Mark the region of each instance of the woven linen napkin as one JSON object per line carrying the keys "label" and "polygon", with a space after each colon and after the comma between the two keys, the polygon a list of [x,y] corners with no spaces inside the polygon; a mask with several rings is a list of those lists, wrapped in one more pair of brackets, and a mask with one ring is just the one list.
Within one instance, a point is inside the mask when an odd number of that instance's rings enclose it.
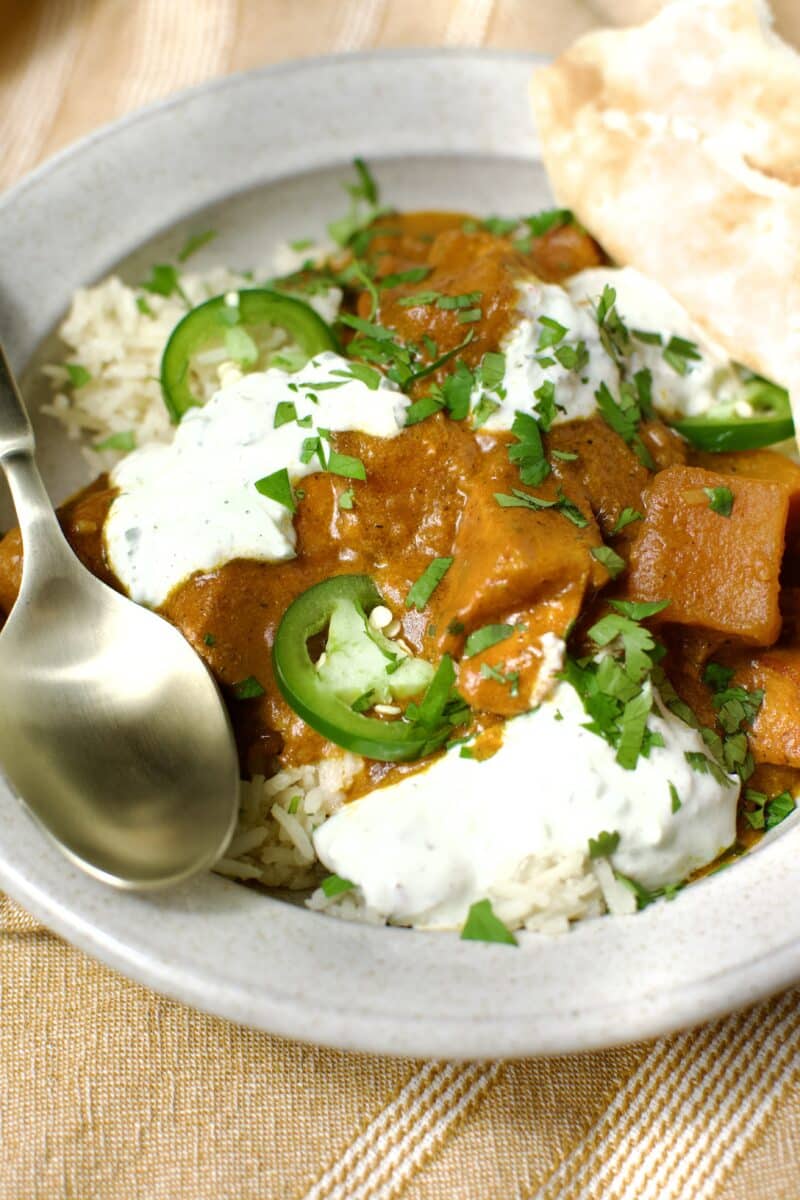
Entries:
{"label": "woven linen napkin", "polygon": [[[194,1012],[135,985],[56,938],[9,900],[0,897],[0,1200],[396,1200],[451,1200],[463,1197],[534,1200],[800,1200],[800,990],[691,1032],[609,1051],[542,1060],[456,1064],[347,1054],[291,1043]],[[0,0],[0,187],[8,185],[60,146],[129,110],[214,75],[297,56],[397,45],[482,45],[555,52],[590,27],[641,20],[660,6],[657,0],[233,0]],[[775,0],[779,30],[800,45],[800,7],[795,0]]]}

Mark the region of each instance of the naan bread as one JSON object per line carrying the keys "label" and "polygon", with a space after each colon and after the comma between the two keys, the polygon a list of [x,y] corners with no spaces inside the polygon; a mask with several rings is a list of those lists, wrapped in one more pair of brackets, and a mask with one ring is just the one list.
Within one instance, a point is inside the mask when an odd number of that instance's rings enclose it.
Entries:
{"label": "naan bread", "polygon": [[628,30],[594,32],[582,38],[552,65],[536,72],[532,82],[532,100],[545,163],[559,203],[570,208],[619,264],[631,265],[662,283],[728,355],[791,389],[796,425],[800,430],[800,58],[772,32],[769,10],[758,0],[673,0],[651,22]]}

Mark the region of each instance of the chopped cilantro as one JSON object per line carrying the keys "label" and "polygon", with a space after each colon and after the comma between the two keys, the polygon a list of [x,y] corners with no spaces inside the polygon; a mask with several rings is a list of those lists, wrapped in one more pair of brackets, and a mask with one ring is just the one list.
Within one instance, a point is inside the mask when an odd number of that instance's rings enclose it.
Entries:
{"label": "chopped cilantro", "polygon": [[106,450],[126,452],[132,451],[136,446],[136,436],[134,431],[123,431],[111,435],[94,445],[95,450]]}
{"label": "chopped cilantro", "polygon": [[352,510],[354,506],[354,490],[350,488],[341,492],[338,497],[338,505],[340,509],[347,510]]}
{"label": "chopped cilantro", "polygon": [[482,627],[469,635],[465,644],[465,656],[470,657],[476,655],[489,648],[505,640],[513,634],[515,627],[510,624],[491,624]]}
{"label": "chopped cilantro", "polygon": [[482,677],[493,681],[505,686],[509,686],[511,697],[517,697],[519,688],[519,672],[505,672],[502,662],[498,668],[485,662],[481,664],[480,672]]}
{"label": "chopped cilantro", "polygon": [[472,422],[473,428],[477,429],[484,425],[489,418],[500,408],[500,403],[487,396],[483,396],[475,407],[472,414]]}
{"label": "chopped cilantro", "polygon": [[453,557],[441,557],[433,560],[408,592],[405,602],[406,608],[415,607],[420,611],[425,608],[432,594],[441,581],[453,562]]}
{"label": "chopped cilantro", "polygon": [[334,450],[331,450],[328,458],[327,469],[330,473],[349,479],[366,480],[366,471],[363,463],[359,458],[341,454]]}
{"label": "chopped cilantro", "polygon": [[672,900],[685,884],[673,885],[666,885],[662,888],[653,891],[649,890],[633,879],[615,870],[614,874],[617,881],[624,885],[635,897],[638,911],[644,909],[661,897],[667,900]]}
{"label": "chopped cilantro", "polygon": [[353,701],[350,707],[354,712],[361,713],[365,712],[373,705],[374,701],[375,689],[372,688],[363,693]]}
{"label": "chopped cilantro", "polygon": [[414,402],[406,409],[405,422],[406,427],[416,424],[442,410],[445,402],[438,396],[429,394]]}
{"label": "chopped cilantro", "polygon": [[138,296],[136,299],[136,305],[139,312],[152,318],[156,315],[144,296]]}
{"label": "chopped cilantro", "polygon": [[462,310],[457,313],[457,319],[460,324],[474,323],[480,320],[482,316],[482,310],[478,307]]}
{"label": "chopped cilantro", "polygon": [[505,354],[497,352],[487,352],[482,359],[478,371],[479,379],[483,386],[489,390],[493,390],[501,384],[505,376],[506,364]]}
{"label": "chopped cilantro", "polygon": [[578,372],[584,368],[590,359],[585,341],[579,340],[574,346],[568,345],[559,346],[553,350],[554,358],[566,369]]}
{"label": "chopped cilantro", "polygon": [[538,323],[542,326],[536,348],[538,352],[560,344],[568,332],[568,328],[554,319],[547,316],[541,316]]}
{"label": "chopped cilantro", "polygon": [[495,493],[494,498],[501,507],[522,507],[536,511],[554,508],[561,513],[573,524],[577,527],[582,528],[588,525],[588,520],[577,506],[559,489],[556,500],[544,500],[517,489],[512,489],[512,495]]}
{"label": "chopped cilantro", "polygon": [[588,843],[589,856],[593,859],[607,857],[614,853],[618,847],[620,839],[620,834],[616,831],[611,832],[601,831],[596,838],[589,838]]}
{"label": "chopped cilantro", "polygon": [[794,810],[796,806],[793,798],[789,792],[785,791],[769,800],[766,807],[766,831],[770,830],[787,818]]}
{"label": "chopped cilantro", "polygon": [[551,450],[551,457],[557,460],[568,462],[577,461],[579,457],[577,453],[559,450]]}
{"label": "chopped cilantro", "polygon": [[83,365],[76,363],[65,363],[64,365],[67,372],[71,386],[76,389],[84,386],[90,382],[92,377],[90,373]]}
{"label": "chopped cilantro", "polygon": [[703,681],[715,692],[723,691],[728,688],[735,674],[734,668],[728,668],[710,660],[706,665],[702,677]]}
{"label": "chopped cilantro", "polygon": [[537,402],[534,408],[538,415],[541,426],[545,432],[549,431],[555,420],[558,411],[564,411],[563,407],[557,404],[555,398],[555,384],[547,379],[534,393]]}
{"label": "chopped cilantro", "polygon": [[286,508],[293,514],[296,510],[295,498],[287,469],[283,468],[272,473],[255,482],[256,490],[262,495]]}
{"label": "chopped cilantro", "polygon": [[701,360],[702,356],[697,345],[689,340],[675,336],[672,336],[663,351],[663,358],[678,374],[685,376],[691,369],[692,364]]}
{"label": "chopped cilantro", "polygon": [[470,399],[472,390],[475,385],[475,376],[460,358],[456,364],[455,370],[447,378],[441,388],[441,397],[452,419],[457,420],[462,420],[466,418],[469,412]]}
{"label": "chopped cilantro", "polygon": [[213,647],[216,643],[216,639],[213,634],[207,632],[204,636],[204,644],[209,647]]}
{"label": "chopped cilantro", "polygon": [[265,690],[259,681],[255,676],[251,675],[245,679],[233,685],[233,690],[235,698],[239,700],[243,700],[257,698],[265,694]]}
{"label": "chopped cilantro", "polygon": [[365,162],[357,157],[353,164],[358,177],[357,183],[345,185],[350,196],[350,210],[344,217],[328,224],[328,234],[341,247],[355,246],[356,240],[363,240],[358,236],[370,231],[366,229],[379,214],[379,190],[376,182]]}
{"label": "chopped cilantro", "polygon": [[179,252],[177,256],[179,262],[184,263],[194,254],[217,237],[217,232],[213,230],[206,231],[188,236],[182,248]]}
{"label": "chopped cilantro", "polygon": [[574,218],[571,210],[560,208],[545,210],[525,218],[524,222],[529,228],[533,237],[540,237],[554,228],[574,223]]}
{"label": "chopped cilantro", "polygon": [[518,466],[521,483],[530,486],[539,486],[550,473],[551,468],[545,456],[539,425],[531,415],[523,412],[516,412],[511,431],[518,440],[516,444],[509,446],[508,451],[509,460]]}
{"label": "chopped cilantro", "polygon": [[354,379],[363,383],[371,390],[378,390],[383,376],[378,370],[363,363],[352,361],[347,370],[335,370],[330,373],[335,376],[341,376],[343,381]]}
{"label": "chopped cilantro", "polygon": [[630,335],[616,308],[616,289],[606,284],[595,308],[595,312],[601,344],[614,363],[620,366],[631,351],[631,340]]}
{"label": "chopped cilantro", "polygon": [[747,690],[741,687],[734,687],[715,692],[712,702],[717,712],[719,721],[726,733],[731,734],[737,732],[743,724],[752,725],[763,702],[765,692],[760,689]]}
{"label": "chopped cilantro", "polygon": [[635,621],[639,621],[657,614],[665,609],[670,604],[669,600],[646,602],[625,601],[612,599],[608,602],[617,612]]}
{"label": "chopped cilantro", "polygon": [[620,721],[620,735],[616,758],[619,765],[628,770],[634,769],[639,756],[643,749],[648,720],[653,704],[652,688],[647,682],[639,693],[626,702]]}
{"label": "chopped cilantro", "polygon": [[488,899],[482,899],[472,904],[461,932],[460,937],[464,940],[476,940],[485,942],[518,945],[517,940],[500,919],[496,916]]}
{"label": "chopped cilantro", "polygon": [[709,774],[722,786],[731,786],[730,780],[719,764],[702,751],[685,751],[685,759],[692,769],[700,773]]}
{"label": "chopped cilantro", "polygon": [[717,487],[709,487],[703,488],[704,493],[709,497],[709,507],[716,513],[726,518],[731,516],[734,500],[734,495],[730,488],[722,486]]}
{"label": "chopped cilantro", "polygon": [[678,812],[682,805],[679,795],[675,786],[670,780],[668,783],[671,801],[671,812],[674,814]]}
{"label": "chopped cilantro", "polygon": [[645,467],[651,470],[655,469],[655,465],[638,432],[639,424],[643,414],[638,392],[634,386],[628,383],[623,383],[620,388],[620,397],[617,401],[605,383],[601,383],[594,395],[601,415],[611,429],[619,435],[631,448]]}
{"label": "chopped cilantro", "polygon": [[301,800],[301,796],[298,794],[291,798],[287,810],[290,814],[294,815],[298,812]]}
{"label": "chopped cilantro", "polygon": [[353,882],[336,874],[332,874],[321,881],[321,888],[324,894],[328,898],[332,898],[352,890],[356,886]]}
{"label": "chopped cilantro", "polygon": [[311,462],[312,458],[316,455],[323,471],[326,466],[326,460],[322,438],[319,436],[309,437],[304,439],[301,447],[300,458],[301,463],[307,465]]}
{"label": "chopped cilantro", "polygon": [[186,304],[188,308],[192,306],[181,286],[178,271],[170,264],[153,264],[150,277],[140,285],[143,290],[167,297],[177,294]]}
{"label": "chopped cilantro", "polygon": [[643,519],[643,514],[635,509],[625,506],[619,515],[611,531],[612,535],[620,532],[627,526],[632,523]]}
{"label": "chopped cilantro", "polygon": [[392,288],[407,283],[415,283],[420,282],[425,279],[433,268],[425,266],[420,266],[403,271],[389,274],[378,280],[378,286],[382,289]]}
{"label": "chopped cilantro", "polygon": [[295,403],[288,401],[281,401],[277,404],[273,424],[273,428],[277,429],[283,425],[288,423],[297,421],[297,413]]}
{"label": "chopped cilantro", "polygon": [[604,545],[603,546],[593,547],[590,552],[592,556],[605,567],[612,579],[617,578],[625,569],[627,564],[624,559],[611,548]]}

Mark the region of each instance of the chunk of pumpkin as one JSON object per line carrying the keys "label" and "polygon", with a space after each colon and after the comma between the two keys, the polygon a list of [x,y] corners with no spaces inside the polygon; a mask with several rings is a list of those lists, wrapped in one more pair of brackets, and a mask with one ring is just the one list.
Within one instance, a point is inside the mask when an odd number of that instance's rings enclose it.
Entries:
{"label": "chunk of pumpkin", "polygon": [[[672,623],[697,627],[757,645],[771,645],[780,634],[779,579],[791,489],[783,482],[724,475],[698,468],[673,466],[656,475],[646,497],[646,519],[638,526],[629,561],[628,594],[635,600],[670,600],[662,618]],[[727,487],[734,497],[730,516],[722,515],[712,507],[707,490]]]}
{"label": "chunk of pumpkin", "polygon": [[755,762],[800,768],[800,648],[781,646],[755,654],[740,652],[736,655],[720,655],[720,660],[736,668],[732,684],[749,690],[763,689],[764,698],[748,739]]}

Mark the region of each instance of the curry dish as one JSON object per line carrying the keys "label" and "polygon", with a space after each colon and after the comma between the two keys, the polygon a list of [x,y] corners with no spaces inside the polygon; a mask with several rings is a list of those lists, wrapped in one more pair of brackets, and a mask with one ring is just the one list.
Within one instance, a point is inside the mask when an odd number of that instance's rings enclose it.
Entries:
{"label": "curry dish", "polygon": [[[403,405],[401,427],[391,436],[305,424],[303,469],[242,482],[282,511],[290,549],[271,558],[245,555],[199,565],[153,605],[185,635],[220,683],[235,729],[244,779],[276,777],[351,752],[359,756],[343,791],[350,804],[426,774],[447,758],[480,773],[502,752],[505,732],[565,687],[581,700],[579,727],[634,779],[672,745],[664,729],[679,723],[697,748],[680,752],[684,771],[739,805],[734,837],[687,862],[689,877],[731,859],[790,812],[800,783],[800,584],[794,552],[800,532],[800,465],[765,444],[787,434],[781,389],[729,363],[718,369],[741,386],[741,394],[694,410],[681,399],[706,352],[679,330],[648,328],[647,315],[627,310],[604,251],[566,211],[554,210],[519,222],[440,212],[389,213],[375,206],[337,249],[270,283],[271,293],[304,303],[334,286],[342,296],[330,343],[275,409],[300,423],[300,395],[336,405],[336,368],[347,386]],[[114,467],[59,510],[68,541],[93,574],[139,599],[115,551],[108,517],[126,485]],[[372,581],[378,605],[337,593],[315,626],[297,634],[315,679],[307,700],[300,671],[280,664],[279,629],[318,586],[354,575]],[[611,862],[639,906],[682,885],[684,878],[637,879],[616,865],[627,834],[599,818],[586,852],[589,860]],[[389,673],[378,687],[361,686],[359,651],[325,644],[332,611],[361,622],[357,635],[388,656]],[[8,613],[19,587],[22,543],[14,530],[0,542],[0,607]],[[523,311],[532,337],[524,369],[538,373],[520,408],[508,374]],[[295,374],[270,360],[233,357],[235,390],[263,369],[289,389]],[[423,729],[418,751],[381,752],[381,728]],[[662,801],[678,821],[692,785],[664,777]],[[595,333],[590,341],[547,301],[561,294]],[[264,330],[239,318],[239,327],[257,350]],[[357,718],[352,736],[336,714],[347,707]],[[347,891],[356,883],[342,869],[332,876]],[[525,285],[539,308],[520,308]],[[307,719],[326,688],[331,702]],[[555,706],[552,729],[569,714]],[[588,298],[569,284],[585,278]]]}

